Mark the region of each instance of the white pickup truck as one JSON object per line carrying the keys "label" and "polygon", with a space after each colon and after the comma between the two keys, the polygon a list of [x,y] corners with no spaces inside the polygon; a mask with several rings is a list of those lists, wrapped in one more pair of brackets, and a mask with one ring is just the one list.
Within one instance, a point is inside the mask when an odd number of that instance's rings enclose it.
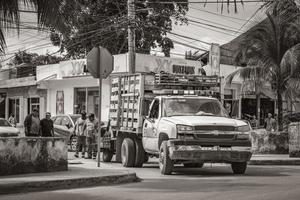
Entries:
{"label": "white pickup truck", "polygon": [[191,166],[200,167],[206,162],[221,162],[230,163],[234,173],[242,174],[246,171],[247,163],[251,157],[251,142],[249,137],[250,125],[243,121],[229,118],[226,114],[225,110],[217,99],[207,97],[185,96],[159,96],[154,99],[150,108],[149,116],[147,116],[143,126],[143,135],[142,139],[144,148],[146,152],[159,155],[159,165],[162,174],[171,174],[174,164],[182,163],[186,166],[191,167]]}
{"label": "white pickup truck", "polygon": [[[103,160],[107,162],[111,161],[113,154],[116,154],[116,161],[122,162],[123,166],[128,167],[142,167],[143,163],[147,161],[147,156],[152,156],[159,157],[159,163],[161,174],[171,174],[175,164],[184,164],[185,167],[202,167],[205,162],[210,162],[230,163],[235,174],[243,174],[252,155],[249,134],[251,128],[248,123],[240,120],[232,119],[228,117],[225,110],[218,99],[198,95],[209,94],[213,94],[212,90],[207,93],[207,89],[213,89],[219,86],[218,77],[182,76],[145,74],[136,74],[132,75],[121,75],[112,78],[110,111],[111,127],[111,131],[107,131],[104,135],[103,142],[101,147],[103,152]],[[173,95],[166,95],[169,91]]]}

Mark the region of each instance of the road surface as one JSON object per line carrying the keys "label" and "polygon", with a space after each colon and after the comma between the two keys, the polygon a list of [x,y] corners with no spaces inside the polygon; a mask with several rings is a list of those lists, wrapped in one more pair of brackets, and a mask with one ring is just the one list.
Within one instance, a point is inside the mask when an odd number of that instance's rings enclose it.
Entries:
{"label": "road surface", "polygon": [[[212,167],[208,163],[201,169],[185,169],[179,166],[176,170],[176,174],[169,176],[160,175],[159,170],[156,163],[147,164],[143,169],[131,169],[137,172],[137,175],[143,179],[143,182],[120,185],[73,189],[31,193],[0,196],[0,200],[17,200],[21,199],[40,200],[120,200],[198,200],[202,199],[209,200],[300,200],[300,166],[249,166],[245,175],[241,176],[232,174],[230,167],[226,165],[215,165]],[[111,168],[118,168],[121,164],[111,164]]]}

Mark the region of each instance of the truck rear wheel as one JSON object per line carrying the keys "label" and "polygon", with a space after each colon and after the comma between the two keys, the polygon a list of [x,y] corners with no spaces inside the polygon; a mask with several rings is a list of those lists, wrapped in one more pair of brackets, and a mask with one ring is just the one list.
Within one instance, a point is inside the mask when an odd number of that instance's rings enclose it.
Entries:
{"label": "truck rear wheel", "polygon": [[159,158],[159,165],[161,173],[161,174],[168,175],[172,173],[174,163],[173,162],[170,158],[169,156],[169,152],[167,146],[167,141],[163,141],[160,147]]}
{"label": "truck rear wheel", "polygon": [[202,168],[204,164],[205,163],[184,163],[184,167],[187,168]]}
{"label": "truck rear wheel", "polygon": [[124,167],[133,167],[135,163],[135,153],[136,155],[135,149],[135,145],[133,140],[129,138],[125,138],[123,141],[121,149],[121,157],[122,163]]}
{"label": "truck rear wheel", "polygon": [[103,162],[111,162],[111,160],[113,156],[113,152],[112,151],[108,149],[104,149],[102,154],[102,158]]}
{"label": "truck rear wheel", "polygon": [[244,174],[246,170],[247,166],[247,162],[233,162],[232,164],[231,162],[231,167],[233,171],[234,174]]}
{"label": "truck rear wheel", "polygon": [[136,138],[134,141],[135,141],[135,148],[136,152],[135,161],[134,167],[142,167],[144,162],[145,152],[143,147],[142,142],[141,140]]}

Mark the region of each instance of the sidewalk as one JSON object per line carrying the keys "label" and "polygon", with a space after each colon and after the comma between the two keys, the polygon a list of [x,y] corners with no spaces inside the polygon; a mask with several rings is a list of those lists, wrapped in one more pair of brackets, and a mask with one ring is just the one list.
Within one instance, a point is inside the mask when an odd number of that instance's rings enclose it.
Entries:
{"label": "sidewalk", "polygon": [[250,165],[300,165],[300,158],[290,158],[288,154],[254,154],[251,159],[248,163]]}
{"label": "sidewalk", "polygon": [[5,176],[0,177],[0,195],[5,194],[25,192],[40,191],[62,189],[74,188],[94,186],[100,186],[125,183],[136,182],[141,181],[134,172],[125,169],[123,170],[117,169],[97,168],[95,164],[93,168],[85,167],[81,165],[77,165],[75,164],[69,164],[69,169],[70,170],[66,171],[43,173],[23,174],[19,175]]}

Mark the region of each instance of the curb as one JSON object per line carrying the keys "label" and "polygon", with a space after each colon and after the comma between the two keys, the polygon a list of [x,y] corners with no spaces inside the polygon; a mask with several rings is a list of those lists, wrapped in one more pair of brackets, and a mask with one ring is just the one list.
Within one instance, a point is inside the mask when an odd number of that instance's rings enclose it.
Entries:
{"label": "curb", "polygon": [[300,165],[300,159],[295,159],[297,160],[252,160],[248,161],[248,164],[251,165]]}
{"label": "curb", "polygon": [[0,185],[0,195],[7,194],[11,194],[27,192],[54,190],[68,189],[73,188],[79,188],[97,186],[105,186],[109,185],[129,183],[135,182],[139,182],[142,180],[134,173],[128,173],[130,174],[104,176],[94,177],[74,178],[57,180],[41,181],[25,182],[9,183],[4,185]]}

